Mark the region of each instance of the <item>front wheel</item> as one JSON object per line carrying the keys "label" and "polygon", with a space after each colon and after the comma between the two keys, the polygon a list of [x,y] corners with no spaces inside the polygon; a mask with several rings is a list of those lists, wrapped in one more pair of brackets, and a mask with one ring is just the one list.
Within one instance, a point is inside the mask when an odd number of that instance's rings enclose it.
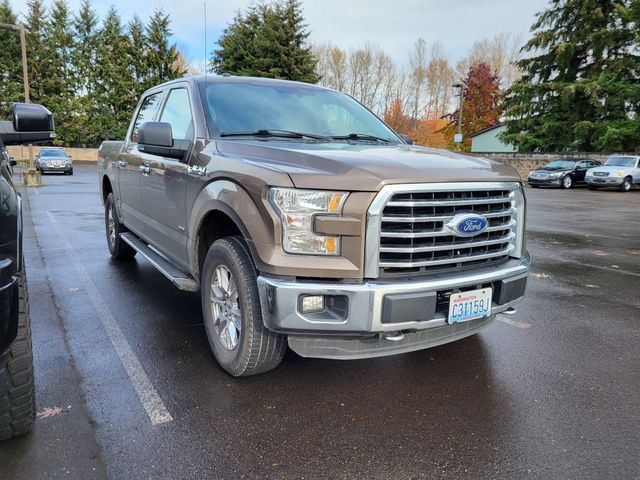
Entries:
{"label": "front wheel", "polygon": [[562,188],[564,189],[568,189],[572,188],[573,184],[573,178],[570,176],[572,175],[567,175],[562,179],[561,184]]}
{"label": "front wheel", "polygon": [[105,224],[108,247],[112,257],[115,259],[131,259],[136,255],[136,251],[120,237],[120,233],[128,231],[120,222],[118,216],[113,193],[109,193],[105,202]]}
{"label": "front wheel", "polygon": [[35,417],[35,393],[31,329],[28,302],[28,295],[25,276],[21,274],[18,278],[18,331],[17,336],[4,356],[0,356],[0,440],[6,439],[27,433],[32,429]]}
{"label": "front wheel", "polygon": [[210,247],[206,257],[201,278],[201,296],[204,321],[209,344],[216,359],[222,368],[235,377],[255,375],[273,369],[279,365],[286,351],[286,336],[265,329],[262,319],[260,299],[256,280],[257,274],[245,242],[238,237],[229,237],[215,241]]}
{"label": "front wheel", "polygon": [[630,177],[626,177],[623,181],[619,188],[621,192],[628,192],[631,190],[632,186],[632,181]]}

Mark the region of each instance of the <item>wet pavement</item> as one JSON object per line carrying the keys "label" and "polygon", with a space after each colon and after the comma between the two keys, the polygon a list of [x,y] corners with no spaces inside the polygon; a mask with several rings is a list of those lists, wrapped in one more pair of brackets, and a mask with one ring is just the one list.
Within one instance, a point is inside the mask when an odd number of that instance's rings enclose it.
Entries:
{"label": "wet pavement", "polygon": [[[234,379],[218,367],[210,353],[203,325],[198,294],[179,292],[143,258],[123,264],[110,260],[105,238],[102,206],[97,193],[97,175],[94,167],[76,166],[74,176],[44,176],[46,186],[28,190],[26,196],[26,256],[31,302],[39,416],[34,433],[0,444],[0,478],[16,480],[50,478],[95,479],[275,478],[338,479],[481,478],[640,479],[640,192],[529,189],[528,246],[534,259],[527,297],[514,316],[501,316],[483,333],[452,344],[400,356],[348,362],[306,359],[289,352],[279,369],[257,377]],[[169,415],[157,417],[144,408],[150,405]]]}

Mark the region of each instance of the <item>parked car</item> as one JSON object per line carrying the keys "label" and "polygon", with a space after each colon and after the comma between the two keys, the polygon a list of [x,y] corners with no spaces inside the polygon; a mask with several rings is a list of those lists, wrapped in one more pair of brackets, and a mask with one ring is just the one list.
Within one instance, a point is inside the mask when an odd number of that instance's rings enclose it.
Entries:
{"label": "parked car", "polygon": [[35,160],[36,168],[43,174],[46,172],[63,172],[64,174],[73,175],[73,166],[71,157],[68,156],[63,148],[53,147],[42,147]]}
{"label": "parked car", "polygon": [[536,188],[540,186],[544,186],[557,187],[567,189],[572,188],[574,185],[585,184],[585,176],[588,169],[601,165],[600,162],[588,159],[582,159],[566,158],[553,161],[541,168],[536,169],[530,172],[528,176],[528,182],[531,187]]}
{"label": "parked car", "polygon": [[144,92],[124,140],[104,142],[99,150],[101,196],[104,204],[107,243],[112,258],[124,260],[140,253],[181,290],[200,291],[206,333],[215,358],[230,375],[243,376],[264,372],[278,366],[288,346],[302,356],[339,359],[376,357],[412,351],[451,342],[479,332],[501,312],[510,311],[525,293],[530,261],[524,242],[525,200],[521,178],[512,167],[479,158],[410,145],[363,106],[345,94],[313,85],[279,80],[231,77],[177,79]]}
{"label": "parked car", "polygon": [[590,189],[596,189],[600,187],[616,187],[623,192],[627,192],[631,190],[634,185],[640,185],[640,156],[616,155],[609,158],[603,166],[591,169],[587,172],[586,179]]}
{"label": "parked car", "polygon": [[4,145],[30,143],[50,140],[53,130],[53,122],[51,113],[43,107],[35,104],[13,104],[14,122],[0,122],[0,216],[0,440],[23,434],[31,430],[35,414],[35,399],[30,320],[24,261],[22,257],[23,247],[22,201],[10,173],[11,161],[7,155],[2,153]]}

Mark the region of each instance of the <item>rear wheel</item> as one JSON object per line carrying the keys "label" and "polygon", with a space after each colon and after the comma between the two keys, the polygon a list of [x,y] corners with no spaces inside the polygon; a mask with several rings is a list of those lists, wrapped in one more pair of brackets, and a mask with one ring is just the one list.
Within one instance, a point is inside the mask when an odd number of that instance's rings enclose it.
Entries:
{"label": "rear wheel", "polygon": [[115,205],[115,199],[113,193],[109,193],[105,202],[105,226],[108,245],[111,256],[115,259],[131,259],[138,253],[120,237],[120,234],[127,231],[126,227],[120,223]]}
{"label": "rear wheel", "polygon": [[201,297],[205,327],[210,346],[217,361],[228,373],[236,377],[253,375],[271,370],[279,365],[286,351],[286,336],[269,331],[264,327],[256,278],[257,274],[245,242],[238,237],[228,237],[216,241],[210,247],[205,261],[201,279]]}
{"label": "rear wheel", "polygon": [[18,331],[17,336],[7,353],[0,358],[0,440],[6,439],[27,433],[32,429],[35,417],[35,394],[32,347],[31,331],[26,280],[23,273],[18,278],[19,297],[18,302]]}
{"label": "rear wheel", "polygon": [[561,183],[562,188],[564,189],[568,189],[572,188],[573,184],[573,179],[571,175],[565,175],[562,180]]}
{"label": "rear wheel", "polygon": [[623,181],[619,188],[621,192],[627,192],[631,190],[632,186],[632,181],[631,177],[626,177]]}

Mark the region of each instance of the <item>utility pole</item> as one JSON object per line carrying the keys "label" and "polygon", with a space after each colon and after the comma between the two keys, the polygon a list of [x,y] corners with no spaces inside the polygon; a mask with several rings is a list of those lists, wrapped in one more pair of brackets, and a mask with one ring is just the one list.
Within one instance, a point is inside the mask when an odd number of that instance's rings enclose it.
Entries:
{"label": "utility pole", "polygon": [[464,93],[464,85],[461,83],[456,83],[451,86],[459,89],[459,103],[458,126],[457,133],[455,136],[454,140],[456,144],[456,151],[460,151],[462,140],[463,142],[462,127],[463,101]]}
{"label": "utility pole", "polygon": [[[22,24],[17,25],[0,23],[0,29],[12,30],[19,32],[21,44],[21,53],[23,73],[24,103],[30,103],[30,97],[28,75],[27,55],[26,48],[26,37],[24,25]],[[33,145],[29,143],[29,166],[33,169]]]}

